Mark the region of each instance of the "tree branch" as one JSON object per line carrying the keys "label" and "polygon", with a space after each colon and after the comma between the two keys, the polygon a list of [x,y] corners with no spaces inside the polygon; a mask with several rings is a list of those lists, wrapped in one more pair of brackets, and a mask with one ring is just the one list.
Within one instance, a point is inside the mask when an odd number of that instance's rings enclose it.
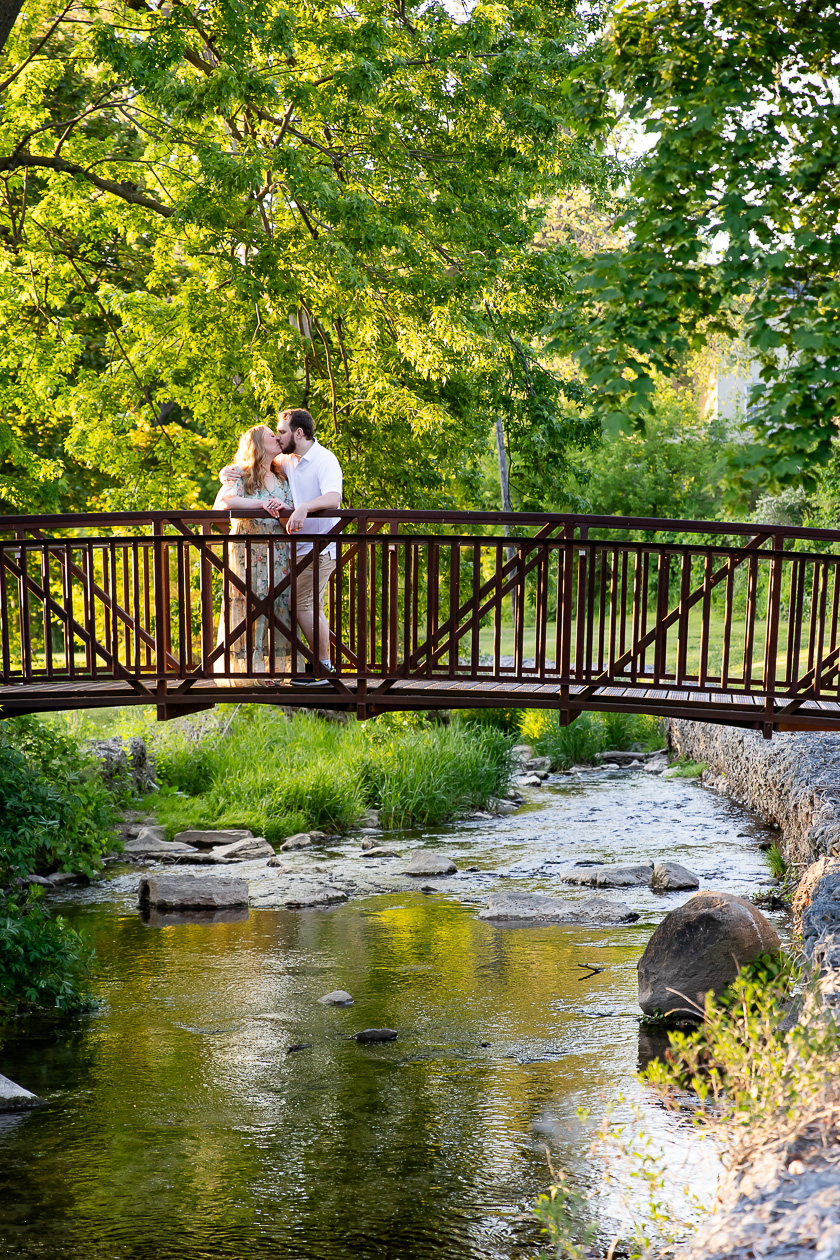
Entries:
{"label": "tree branch", "polygon": [[23,168],[41,168],[80,177],[104,192],[110,193],[129,203],[148,209],[164,217],[170,217],[174,212],[173,207],[168,207],[147,195],[135,185],[129,182],[116,182],[99,176],[74,163],[59,158],[38,156],[25,154],[12,157],[0,158],[0,171],[10,171]]}
{"label": "tree branch", "polygon": [[[0,84],[0,92],[5,91],[37,55],[66,16],[75,0],[69,0],[69,2],[43,36],[20,65]],[[4,24],[0,20],[0,51],[4,45],[10,33],[17,15],[16,12],[12,18],[4,35],[2,28]],[[11,11],[16,8],[18,13],[22,5],[13,4],[9,6],[3,5],[1,11],[8,7]]]}

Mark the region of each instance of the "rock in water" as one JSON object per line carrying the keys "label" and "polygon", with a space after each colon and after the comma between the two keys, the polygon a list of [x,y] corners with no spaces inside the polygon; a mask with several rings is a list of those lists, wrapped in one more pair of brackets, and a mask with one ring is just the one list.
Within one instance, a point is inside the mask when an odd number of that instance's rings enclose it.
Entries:
{"label": "rock in water", "polygon": [[495,922],[522,923],[572,923],[613,924],[635,922],[640,915],[623,906],[595,896],[579,902],[565,901],[549,896],[524,892],[505,892],[489,896],[487,908],[478,914],[479,919]]}
{"label": "rock in water", "polygon": [[216,847],[210,850],[211,856],[217,860],[233,860],[244,861],[274,856],[274,848],[262,837],[251,837],[235,841],[229,844]]}
{"label": "rock in water", "polygon": [[348,992],[341,990],[335,990],[319,998],[318,1002],[325,1005],[348,1006],[353,1004],[354,1000]]}
{"label": "rock in water", "polygon": [[595,867],[580,873],[576,872],[562,875],[565,883],[605,888],[616,888],[647,884],[654,869],[653,862],[643,864],[607,866]]}
{"label": "rock in water", "polygon": [[201,877],[185,874],[147,876],[140,880],[138,891],[140,909],[155,907],[161,910],[170,909],[216,909],[233,906],[247,906],[249,897],[248,883],[243,879],[234,877]]}
{"label": "rock in water", "polygon": [[282,878],[282,875],[276,884],[267,880],[257,885],[251,897],[251,907],[262,909],[303,908],[334,904],[347,900],[347,892],[342,889],[306,876]]}
{"label": "rock in water", "polygon": [[282,851],[287,851],[311,847],[312,842],[310,834],[305,832],[295,834],[285,838],[280,847]]}
{"label": "rock in water", "polygon": [[202,849],[211,849],[217,846],[229,845],[236,842],[253,838],[253,833],[246,829],[234,829],[202,830],[192,829],[177,833],[174,837],[174,842],[190,845]]}
{"label": "rock in water", "polygon": [[724,893],[703,891],[694,895],[682,906],[668,914],[653,933],[638,964],[639,1004],[645,1013],[682,1014],[700,1018],[707,992],[718,994],[731,984],[741,967],[765,952],[780,949],[780,940],[774,929],[755,906],[742,898]]}
{"label": "rock in water", "polygon": [[412,855],[405,873],[409,875],[425,877],[450,875],[456,873],[457,867],[451,859],[441,854],[417,849]]}
{"label": "rock in water", "polygon": [[0,1075],[0,1112],[28,1109],[39,1105],[42,1101],[38,1096],[15,1083],[7,1077]]}
{"label": "rock in water", "polygon": [[695,889],[699,888],[699,878],[692,872],[675,861],[667,861],[656,865],[650,877],[649,886],[652,891],[660,893],[672,891]]}
{"label": "rock in water", "polygon": [[386,1028],[369,1028],[354,1034],[354,1039],[358,1042],[364,1044],[379,1042],[392,1041],[397,1039],[399,1033],[395,1030]]}

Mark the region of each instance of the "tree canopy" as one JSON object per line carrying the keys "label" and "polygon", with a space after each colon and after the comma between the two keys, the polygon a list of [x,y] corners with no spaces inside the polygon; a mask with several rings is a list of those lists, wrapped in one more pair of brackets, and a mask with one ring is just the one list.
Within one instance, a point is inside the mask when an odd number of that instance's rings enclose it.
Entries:
{"label": "tree canopy", "polygon": [[642,423],[651,408],[657,372],[674,376],[687,356],[718,338],[741,338],[761,370],[746,413],[754,440],[737,448],[740,477],[758,488],[813,481],[836,439],[840,380],[840,88],[840,7],[835,0],[634,0],[616,7],[601,45],[602,56],[577,69],[572,93],[581,134],[603,134],[608,105],[642,124],[651,147],[636,162],[623,219],[628,245],[588,260],[579,280],[579,302],[561,312],[555,324],[557,345],[574,348],[595,395],[595,409],[609,430]]}
{"label": "tree canopy", "polygon": [[546,206],[558,190],[582,186],[601,196],[612,174],[587,137],[574,134],[565,82],[592,54],[591,28],[570,3],[480,3],[458,21],[440,3],[367,0],[343,8],[296,0],[72,1],[57,17],[45,0],[33,0],[17,23],[0,62],[0,317],[7,332],[0,348],[0,498],[16,508],[155,505],[208,501],[238,432],[283,405],[306,405],[345,464],[352,503],[454,503],[470,493],[496,412],[561,475],[569,444],[591,441],[592,426],[562,402],[582,392],[537,361],[533,338],[568,297],[574,243],[560,239],[533,245]]}

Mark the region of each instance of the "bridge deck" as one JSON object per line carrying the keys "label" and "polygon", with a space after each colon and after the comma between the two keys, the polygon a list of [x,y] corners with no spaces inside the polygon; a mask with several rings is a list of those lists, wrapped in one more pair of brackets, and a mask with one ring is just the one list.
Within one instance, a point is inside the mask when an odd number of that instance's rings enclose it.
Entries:
{"label": "bridge deck", "polygon": [[[709,721],[755,729],[768,720],[764,696],[669,688],[568,686],[535,681],[423,679],[367,680],[362,689],[357,679],[342,678],[340,691],[328,682],[315,686],[300,686],[284,681],[267,686],[249,685],[244,681],[198,679],[186,691],[138,691],[131,683],[113,680],[79,681],[59,687],[54,683],[0,686],[0,707],[4,716],[41,712],[156,704],[160,718],[171,718],[217,704],[253,703],[342,711],[368,717],[389,711],[494,707],[555,708],[570,705],[574,711],[625,711]],[[776,713],[774,725],[777,730],[840,730],[840,703],[828,700],[806,700],[788,721]]]}

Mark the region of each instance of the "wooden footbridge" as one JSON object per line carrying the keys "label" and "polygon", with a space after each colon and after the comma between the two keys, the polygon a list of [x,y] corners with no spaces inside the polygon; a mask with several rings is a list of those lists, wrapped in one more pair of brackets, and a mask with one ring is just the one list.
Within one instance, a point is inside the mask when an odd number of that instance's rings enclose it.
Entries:
{"label": "wooden footbridge", "polygon": [[[564,515],[341,510],[332,535],[308,536],[315,549],[300,555],[301,540],[230,533],[231,517],[260,518],[260,512],[161,512],[0,518],[0,715],[136,704],[154,705],[161,720],[231,701],[343,709],[365,718],[390,710],[512,706],[556,709],[564,725],[586,710],[628,711],[698,719],[763,731],[840,728],[840,532],[757,525]],[[310,565],[317,581],[330,543],[338,554],[328,596],[330,643],[308,646],[296,627],[297,586]],[[275,560],[291,558],[290,572],[278,580]],[[335,672],[326,677],[319,661],[330,656]],[[268,587],[255,581],[262,564]]]}

